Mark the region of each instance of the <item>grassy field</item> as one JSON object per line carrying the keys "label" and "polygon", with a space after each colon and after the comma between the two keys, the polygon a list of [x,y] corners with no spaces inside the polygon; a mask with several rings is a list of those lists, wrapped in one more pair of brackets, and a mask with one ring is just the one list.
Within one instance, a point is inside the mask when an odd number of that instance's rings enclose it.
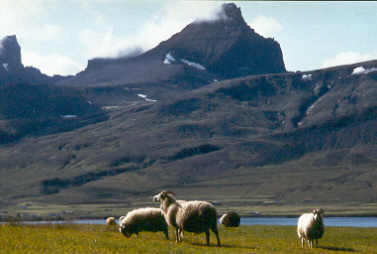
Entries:
{"label": "grassy field", "polygon": [[103,254],[112,253],[215,253],[253,253],[257,254],[278,253],[363,253],[377,253],[377,228],[346,228],[330,227],[326,228],[325,237],[319,241],[319,247],[311,250],[307,248],[302,249],[299,244],[294,227],[290,226],[243,226],[231,229],[220,227],[220,235],[222,242],[222,247],[217,247],[214,235],[211,232],[211,245],[207,248],[204,234],[194,235],[186,232],[183,243],[176,244],[173,238],[173,232],[170,232],[170,241],[165,240],[162,233],[153,233],[141,232],[137,238],[134,234],[129,240],[116,231],[116,227],[109,227],[101,225],[40,225],[34,226],[18,224],[1,224],[0,229],[0,253],[14,254],[41,253],[52,253],[56,254],[63,253],[99,253]]}

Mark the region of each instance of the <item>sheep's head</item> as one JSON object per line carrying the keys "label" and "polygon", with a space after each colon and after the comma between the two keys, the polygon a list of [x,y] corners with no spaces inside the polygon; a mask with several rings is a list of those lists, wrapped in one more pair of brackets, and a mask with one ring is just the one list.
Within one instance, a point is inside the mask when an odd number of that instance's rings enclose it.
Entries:
{"label": "sheep's head", "polygon": [[313,209],[312,214],[313,212],[315,220],[317,220],[321,218],[322,218],[322,217],[324,214],[324,210],[321,208],[317,209]]}
{"label": "sheep's head", "polygon": [[115,225],[116,225],[116,222],[114,217],[108,217],[106,220],[106,225],[110,226]]}
{"label": "sheep's head", "polygon": [[126,217],[125,216],[121,216],[123,217],[120,217],[119,222],[119,232],[121,233],[128,238],[132,235],[132,232],[131,232],[129,227],[127,227],[126,222],[122,220]]}
{"label": "sheep's head", "polygon": [[163,191],[159,193],[153,197],[153,201],[156,202],[163,202],[165,200],[174,200],[175,202],[175,194],[173,192],[169,191]]}
{"label": "sheep's head", "polygon": [[128,238],[132,235],[132,232],[129,231],[129,227],[128,229],[125,225],[123,225],[119,227],[119,232],[120,232],[125,236]]}

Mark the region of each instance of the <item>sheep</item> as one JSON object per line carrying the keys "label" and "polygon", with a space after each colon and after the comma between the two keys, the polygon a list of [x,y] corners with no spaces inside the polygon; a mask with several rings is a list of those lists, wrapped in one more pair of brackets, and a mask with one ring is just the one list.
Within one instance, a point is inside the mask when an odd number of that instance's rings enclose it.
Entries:
{"label": "sheep", "polygon": [[323,209],[315,209],[310,213],[305,213],[300,216],[298,220],[297,231],[298,237],[301,242],[302,248],[304,247],[304,243],[305,239],[308,242],[309,248],[313,248],[313,240],[317,241],[316,242],[317,247],[318,245],[318,239],[322,237],[324,233],[324,226],[323,219],[322,217],[324,213]]}
{"label": "sheep", "polygon": [[182,241],[182,236],[183,230],[195,233],[201,233],[205,232],[207,245],[209,245],[209,236],[210,238],[209,229],[210,229],[215,233],[218,246],[221,246],[217,226],[217,213],[215,207],[207,201],[191,201],[177,202],[174,193],[167,191],[163,191],[153,197],[153,201],[160,202],[160,207],[164,214],[167,223],[175,228],[176,241],[177,243]]}
{"label": "sheep", "polygon": [[228,212],[222,215],[219,221],[220,221],[220,224],[222,224],[227,227],[238,227],[240,224],[240,217],[236,212],[230,211],[232,212]]}
{"label": "sheep", "polygon": [[119,219],[119,232],[123,233],[124,236],[129,237],[134,233],[138,236],[139,231],[147,231],[156,232],[160,231],[164,232],[166,239],[169,239],[168,232],[168,226],[165,220],[164,215],[161,210],[162,209],[156,208],[149,207],[145,208],[141,208],[133,210],[128,212],[126,216],[121,216]]}
{"label": "sheep", "polygon": [[106,220],[106,224],[107,226],[111,226],[116,224],[115,219],[114,217],[108,217]]}

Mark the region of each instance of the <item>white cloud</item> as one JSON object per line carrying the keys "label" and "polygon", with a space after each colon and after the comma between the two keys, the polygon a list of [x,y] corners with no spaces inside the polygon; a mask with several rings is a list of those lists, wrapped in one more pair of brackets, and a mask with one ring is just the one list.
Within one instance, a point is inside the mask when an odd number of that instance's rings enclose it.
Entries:
{"label": "white cloud", "polygon": [[114,26],[110,26],[101,31],[95,31],[91,29],[85,29],[80,32],[79,37],[79,41],[85,48],[88,59],[99,57],[118,57],[121,55],[135,54],[133,53],[140,51],[137,46],[137,42],[134,38],[130,38],[119,36],[114,33]]}
{"label": "white cloud", "polygon": [[284,29],[282,25],[276,20],[274,18],[262,16],[257,16],[249,22],[247,22],[251,28],[252,28],[259,34],[265,37],[276,37],[276,35]]}
{"label": "white cloud", "polygon": [[220,9],[221,4],[214,2],[198,2],[174,1],[170,1],[162,10],[144,24],[140,33],[136,36],[138,37],[137,41],[139,42],[143,49],[149,49],[157,45],[162,41],[169,39],[174,34],[180,31],[191,22],[214,19]]}
{"label": "white cloud", "polygon": [[373,52],[368,54],[364,54],[357,52],[352,51],[348,51],[346,52],[342,52],[331,58],[324,60],[322,64],[322,68],[323,68],[342,65],[349,64],[366,61],[370,60],[375,59],[377,58],[377,52]]}
{"label": "white cloud", "polygon": [[180,1],[166,1],[164,7],[144,23],[139,30],[140,32],[131,36],[120,36],[115,34],[113,25],[103,26],[101,30],[85,29],[80,32],[79,37],[80,43],[86,47],[88,58],[101,57],[117,57],[121,55],[126,55],[140,49],[144,51],[148,50],[156,46],[161,42],[168,39],[174,34],[178,32],[191,22],[198,20],[204,20],[213,19],[219,10],[220,4],[212,2],[197,2],[193,3]]}
{"label": "white cloud", "polygon": [[[45,7],[46,2],[42,0],[29,1],[27,0],[1,0],[0,19],[0,36],[3,37],[6,35],[15,34],[19,35],[27,31],[35,25],[35,20],[42,12]],[[33,36],[36,38],[38,36]]]}
{"label": "white cloud", "polygon": [[58,39],[60,35],[62,32],[62,28],[59,26],[47,24],[45,24],[38,28],[36,28],[30,31],[29,29],[29,33],[28,37],[34,36],[32,35],[38,34],[38,39],[42,41],[44,40],[46,41],[51,40]]}
{"label": "white cloud", "polygon": [[71,74],[76,73],[85,68],[72,59],[66,56],[55,53],[45,55],[41,55],[35,52],[26,52],[22,54],[22,61],[25,66],[31,66],[35,67],[39,69],[44,73],[48,75],[52,75],[56,74],[67,75]]}

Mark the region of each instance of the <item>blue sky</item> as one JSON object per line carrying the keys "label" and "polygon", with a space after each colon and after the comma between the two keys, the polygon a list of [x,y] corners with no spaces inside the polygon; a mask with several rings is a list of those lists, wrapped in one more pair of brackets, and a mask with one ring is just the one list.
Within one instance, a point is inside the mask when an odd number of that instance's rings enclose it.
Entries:
{"label": "blue sky", "polygon": [[233,2],[240,7],[245,21],[257,32],[266,37],[272,37],[280,43],[287,69],[291,71],[299,70],[303,71],[373,59],[377,59],[377,24],[376,20],[377,2],[317,2],[221,1],[138,0],[1,0],[0,17],[0,38],[7,35],[16,34],[22,49],[22,60],[24,65],[37,67],[46,74],[74,74],[84,69],[88,59],[96,57],[114,57],[126,54],[138,48],[147,50],[157,45],[160,41],[165,40],[194,20],[212,18],[223,2]]}

